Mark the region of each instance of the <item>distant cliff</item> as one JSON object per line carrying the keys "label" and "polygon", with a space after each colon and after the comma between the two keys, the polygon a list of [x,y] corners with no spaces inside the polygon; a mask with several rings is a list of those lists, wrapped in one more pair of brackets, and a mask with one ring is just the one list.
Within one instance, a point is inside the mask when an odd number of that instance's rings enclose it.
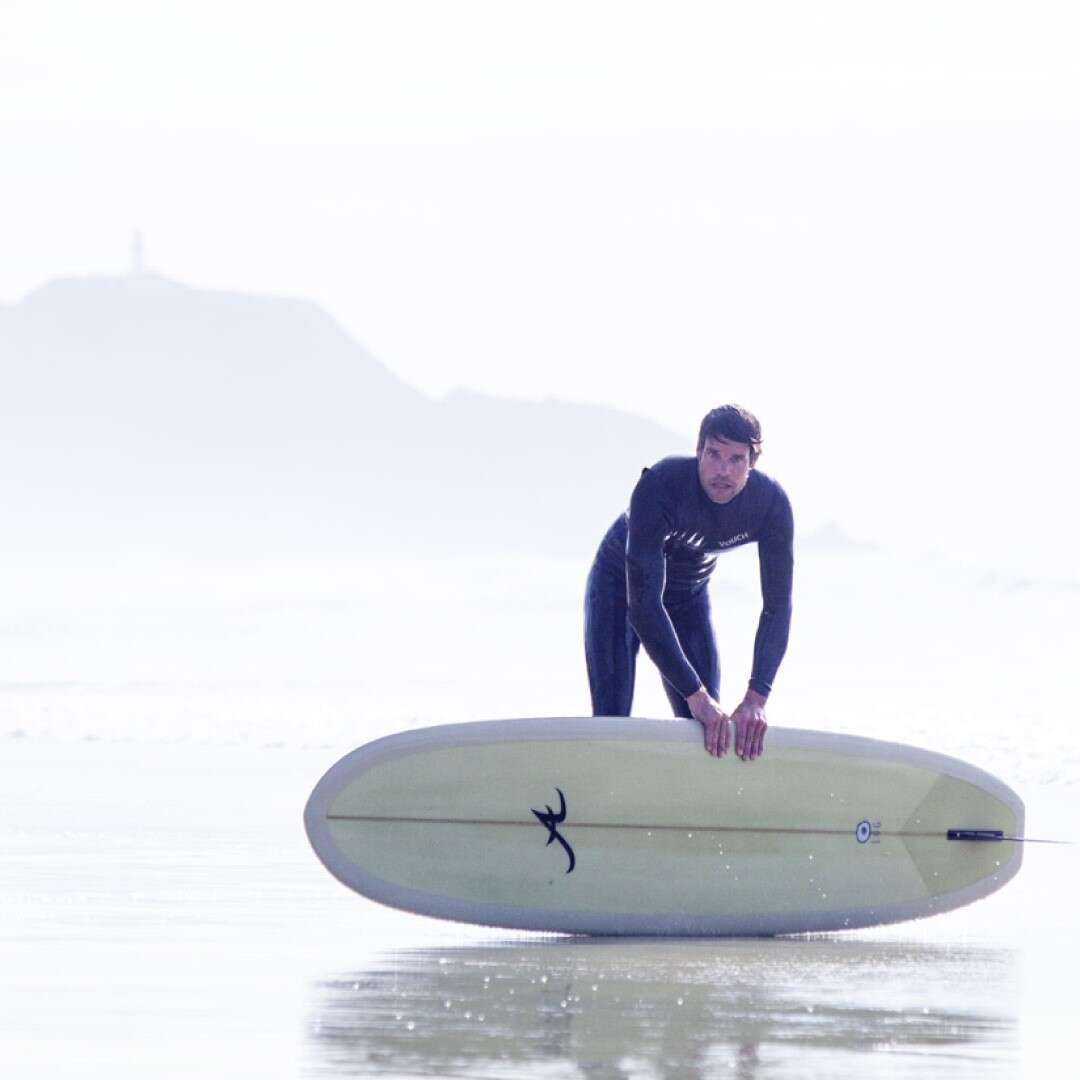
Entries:
{"label": "distant cliff", "polygon": [[197,290],[147,274],[55,281],[0,312],[0,476],[7,510],[4,547],[197,549],[264,553],[295,550],[452,550],[479,548],[590,553],[605,525],[624,505],[641,466],[669,453],[692,452],[687,440],[639,417],[585,404],[508,401],[463,391],[435,400],[402,383],[315,305],[302,301]]}

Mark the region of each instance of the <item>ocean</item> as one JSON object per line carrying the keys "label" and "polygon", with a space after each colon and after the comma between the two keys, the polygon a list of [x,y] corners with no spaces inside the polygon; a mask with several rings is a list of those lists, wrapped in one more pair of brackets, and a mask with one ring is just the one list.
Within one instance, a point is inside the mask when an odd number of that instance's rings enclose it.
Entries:
{"label": "ocean", "polygon": [[[347,750],[391,731],[478,718],[579,715],[589,710],[580,637],[585,563],[508,554],[494,558],[265,558],[227,562],[131,553],[120,559],[77,560],[26,554],[3,568],[0,679],[0,1070],[23,1077],[651,1077],[1069,1077],[1080,944],[1077,846],[1028,844],[1020,876],[986,900],[931,919],[845,934],[769,939],[590,939],[515,933],[439,922],[376,906],[331,879],[308,848],[300,817],[316,779]],[[1078,584],[955,564],[943,556],[837,546],[799,552],[792,642],[769,707],[770,724],[864,734],[956,755],[999,776],[1026,800],[1028,836],[1080,842],[1080,768],[1072,676]],[[747,675],[758,601],[753,550],[725,555],[712,587],[727,706],[735,704]],[[635,715],[668,715],[655,669],[642,659]]]}

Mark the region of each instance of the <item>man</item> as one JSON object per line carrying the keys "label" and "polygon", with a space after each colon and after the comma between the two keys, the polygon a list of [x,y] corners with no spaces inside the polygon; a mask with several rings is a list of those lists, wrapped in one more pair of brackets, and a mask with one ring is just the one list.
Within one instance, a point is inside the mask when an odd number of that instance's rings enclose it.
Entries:
{"label": "man", "polygon": [[735,752],[746,761],[761,755],[766,731],[765,704],[786,648],[790,623],[793,562],[793,520],[790,502],[779,484],[754,468],[762,448],[760,423],[750,412],[728,404],[705,415],[700,428],[696,457],[669,457],[644,470],[632,494],[629,511],[615,521],[600,544],[588,578],[585,608],[586,658],[594,715],[629,716],[632,703],[637,653],[640,643],[660,670],[664,688],[676,716],[697,719],[703,726],[706,751],[721,757],[730,746],[729,718],[718,705],[720,669],[711,622],[707,584],[719,553],[754,541],[758,545],[763,606],[755,640],[753,666],[746,694],[731,716],[735,727]]}

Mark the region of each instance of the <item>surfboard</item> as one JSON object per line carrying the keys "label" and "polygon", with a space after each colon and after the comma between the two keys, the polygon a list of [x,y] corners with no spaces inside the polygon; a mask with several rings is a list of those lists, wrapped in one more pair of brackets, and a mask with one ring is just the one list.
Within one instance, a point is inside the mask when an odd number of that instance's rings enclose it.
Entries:
{"label": "surfboard", "polygon": [[691,935],[771,935],[851,929],[933,915],[972,902],[1000,888],[1021,869],[1024,806],[1003,782],[964,761],[913,747],[860,737],[771,727],[764,756],[752,762],[706,754],[697,722],[615,718],[547,718],[479,722],[417,729],[374,741],[338,760],[315,786],[303,814],[307,835],[321,862],[342,883],[376,902],[423,915],[497,927],[586,934]]}

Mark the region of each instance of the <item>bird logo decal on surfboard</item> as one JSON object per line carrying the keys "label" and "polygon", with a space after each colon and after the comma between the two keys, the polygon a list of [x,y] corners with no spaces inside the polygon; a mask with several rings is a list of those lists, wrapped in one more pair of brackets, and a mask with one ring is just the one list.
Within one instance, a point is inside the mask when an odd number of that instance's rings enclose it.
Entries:
{"label": "bird logo decal on surfboard", "polygon": [[547,846],[556,841],[560,844],[568,856],[569,864],[566,874],[573,872],[576,864],[576,860],[573,850],[566,840],[558,831],[557,826],[565,821],[567,811],[565,798],[560,788],[554,788],[559,795],[560,807],[558,812],[554,811],[550,805],[545,805],[546,813],[532,808],[533,813],[541,824],[549,831]]}

